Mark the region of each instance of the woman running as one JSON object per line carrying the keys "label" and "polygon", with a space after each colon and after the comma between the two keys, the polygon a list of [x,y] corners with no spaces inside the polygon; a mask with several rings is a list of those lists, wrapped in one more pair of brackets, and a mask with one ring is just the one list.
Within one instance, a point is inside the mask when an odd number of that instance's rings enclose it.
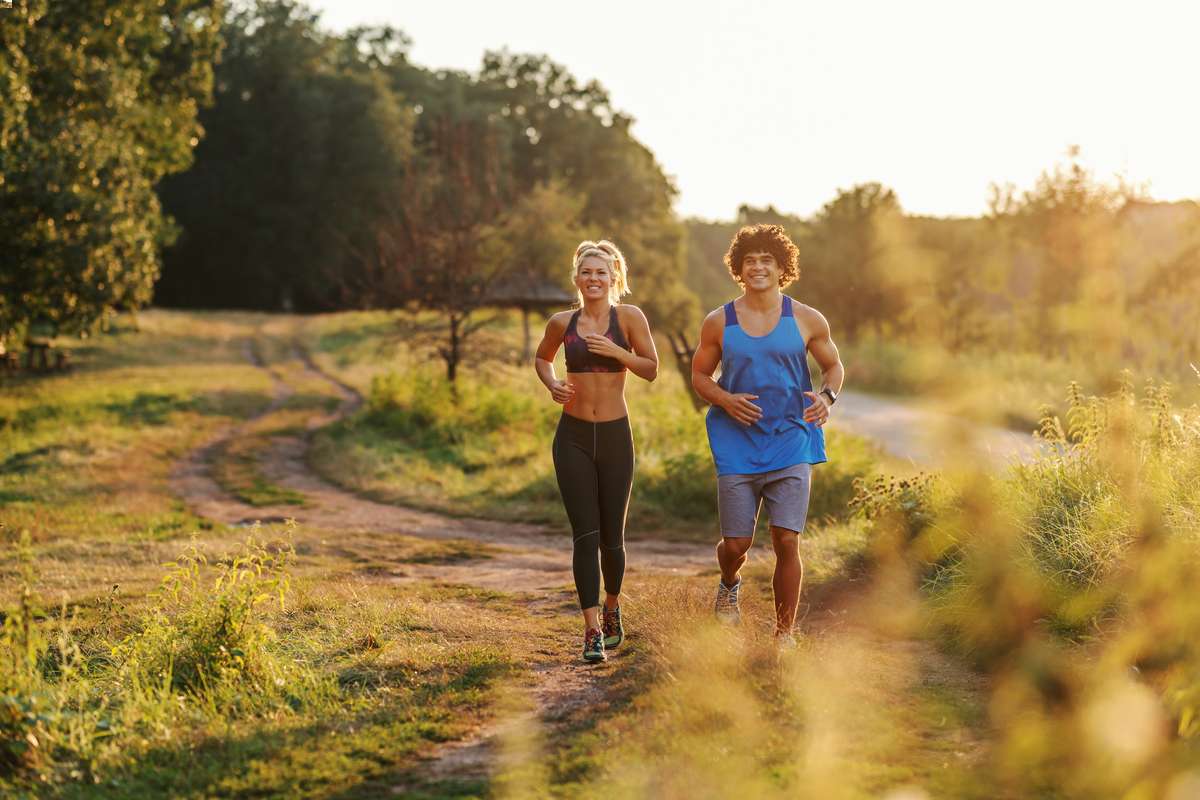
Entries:
{"label": "woman running", "polygon": [[[634,450],[624,393],[626,370],[650,382],[657,376],[658,358],[646,317],[636,306],[620,304],[620,297],[629,293],[626,260],[611,241],[582,241],[573,258],[573,279],[577,288],[580,308],[552,315],[536,354],[535,368],[539,378],[563,409],[553,443],[553,458],[558,483],[573,533],[573,573],[585,627],[583,658],[588,661],[605,661],[606,649],[614,649],[624,640],[619,596],[625,567],[624,529],[634,470]],[[565,349],[567,380],[557,379],[552,362],[561,344]],[[601,576],[606,590],[602,614],[600,598]]]}

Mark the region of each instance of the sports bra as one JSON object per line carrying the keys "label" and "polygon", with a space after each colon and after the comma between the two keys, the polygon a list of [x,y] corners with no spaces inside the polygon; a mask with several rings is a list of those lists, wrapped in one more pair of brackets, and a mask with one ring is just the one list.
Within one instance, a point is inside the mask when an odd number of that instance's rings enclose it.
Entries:
{"label": "sports bra", "polygon": [[[577,322],[582,308],[572,314],[563,338],[567,369],[567,373],[605,373],[622,372],[627,369],[622,363],[613,358],[596,354],[588,350],[586,340],[577,333]],[[611,305],[609,325],[604,335],[623,349],[631,350],[619,324],[616,307]]]}

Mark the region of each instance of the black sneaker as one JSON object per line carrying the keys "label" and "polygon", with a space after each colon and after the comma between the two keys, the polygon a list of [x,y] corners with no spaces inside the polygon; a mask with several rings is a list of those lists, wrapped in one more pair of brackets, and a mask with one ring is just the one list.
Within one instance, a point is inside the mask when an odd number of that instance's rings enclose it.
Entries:
{"label": "black sneaker", "polygon": [[583,652],[583,660],[590,662],[602,662],[607,660],[604,643],[604,635],[602,631],[598,629],[588,630],[585,636],[585,640]]}
{"label": "black sneaker", "polygon": [[602,608],[602,629],[604,636],[604,645],[606,650],[615,649],[623,642],[623,628],[620,607],[610,610]]}

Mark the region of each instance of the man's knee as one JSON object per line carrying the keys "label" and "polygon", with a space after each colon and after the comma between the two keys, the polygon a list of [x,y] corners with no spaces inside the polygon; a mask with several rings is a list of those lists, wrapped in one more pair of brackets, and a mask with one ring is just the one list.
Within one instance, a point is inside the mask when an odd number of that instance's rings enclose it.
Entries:
{"label": "man's knee", "polygon": [[726,555],[735,558],[739,558],[747,553],[752,544],[753,537],[723,537],[722,542]]}
{"label": "man's knee", "polygon": [[770,530],[772,539],[772,544],[777,557],[792,557],[799,558],[799,553],[798,542],[799,536],[798,532],[789,529],[779,528],[772,526]]}

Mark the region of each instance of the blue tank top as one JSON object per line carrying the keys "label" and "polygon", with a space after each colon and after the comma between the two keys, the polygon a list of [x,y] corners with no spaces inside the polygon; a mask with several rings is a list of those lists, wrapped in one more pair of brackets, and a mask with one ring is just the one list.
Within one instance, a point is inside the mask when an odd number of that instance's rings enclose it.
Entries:
{"label": "blue tank top", "polygon": [[806,344],[795,323],[791,298],[784,295],[779,322],[769,334],[759,337],[750,336],[739,326],[733,302],[725,304],[725,326],[723,334],[720,386],[728,392],[758,394],[754,403],[762,409],[763,415],[756,423],[746,427],[717,406],[710,407],[706,419],[708,437],[718,475],[763,473],[805,463],[815,464],[827,461],[822,428],[803,420],[804,409],[813,401],[802,393],[813,389],[807,362]]}

